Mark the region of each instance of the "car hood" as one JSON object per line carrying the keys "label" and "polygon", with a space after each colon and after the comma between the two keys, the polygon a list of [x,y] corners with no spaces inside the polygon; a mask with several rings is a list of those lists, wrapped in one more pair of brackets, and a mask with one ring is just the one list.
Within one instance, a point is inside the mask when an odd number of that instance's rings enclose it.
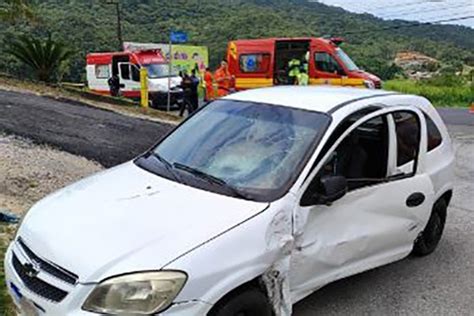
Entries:
{"label": "car hood", "polygon": [[232,228],[265,209],[269,204],[244,200],[205,191],[180,184],[149,173],[130,162],[82,180],[51,195],[39,202],[29,211],[22,224],[18,234],[29,247],[38,255],[78,275],[81,282],[97,282],[106,277],[129,272],[159,269],[184,254]]}

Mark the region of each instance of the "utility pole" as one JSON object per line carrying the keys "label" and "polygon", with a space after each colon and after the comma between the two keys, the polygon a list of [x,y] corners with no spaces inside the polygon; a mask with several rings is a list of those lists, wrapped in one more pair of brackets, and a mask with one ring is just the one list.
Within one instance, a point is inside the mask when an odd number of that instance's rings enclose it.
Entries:
{"label": "utility pole", "polygon": [[120,4],[119,0],[106,0],[106,4],[114,5],[116,6],[117,22],[117,36],[119,43],[119,50],[123,50],[122,30],[121,23],[121,15]]}

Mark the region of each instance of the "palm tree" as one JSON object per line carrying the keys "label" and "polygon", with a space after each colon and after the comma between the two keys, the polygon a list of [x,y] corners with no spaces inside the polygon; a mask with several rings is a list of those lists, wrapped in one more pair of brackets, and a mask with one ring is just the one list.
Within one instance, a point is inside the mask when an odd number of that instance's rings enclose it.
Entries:
{"label": "palm tree", "polygon": [[26,20],[33,21],[35,20],[35,16],[32,7],[32,0],[3,0],[4,4],[0,4],[0,21],[5,21],[13,23],[22,18],[25,18]]}
{"label": "palm tree", "polygon": [[72,54],[72,53],[63,43],[54,41],[50,37],[44,41],[30,35],[28,36],[22,36],[12,42],[6,51],[31,68],[34,72],[38,80],[48,82],[54,78],[60,67]]}

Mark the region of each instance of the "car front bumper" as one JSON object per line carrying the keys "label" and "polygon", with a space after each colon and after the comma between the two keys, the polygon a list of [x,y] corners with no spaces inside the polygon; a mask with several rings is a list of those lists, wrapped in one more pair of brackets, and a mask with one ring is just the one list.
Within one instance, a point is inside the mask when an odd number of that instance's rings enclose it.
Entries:
{"label": "car front bumper", "polygon": [[[78,283],[74,286],[70,286],[63,284],[58,280],[41,273],[37,277],[42,280],[68,291],[68,295],[59,303],[54,302],[43,297],[29,290],[24,283],[15,269],[13,263],[13,252],[22,263],[25,260],[18,246],[13,242],[8,248],[5,258],[4,264],[6,285],[9,293],[18,310],[19,315],[30,316],[44,316],[42,315],[61,316],[67,315],[74,316],[89,316],[98,314],[82,310],[82,306],[87,297],[96,286],[92,284],[84,284]],[[210,304],[197,300],[193,300],[188,302],[183,302],[173,303],[173,305],[158,315],[173,316],[202,315],[206,315],[212,306]]]}

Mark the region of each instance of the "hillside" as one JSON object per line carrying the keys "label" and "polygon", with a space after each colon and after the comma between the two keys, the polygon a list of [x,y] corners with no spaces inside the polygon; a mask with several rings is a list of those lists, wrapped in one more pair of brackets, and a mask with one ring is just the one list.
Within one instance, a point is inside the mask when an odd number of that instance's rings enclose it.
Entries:
{"label": "hillside", "polygon": [[[240,38],[253,38],[273,36],[321,36],[325,35],[342,36],[348,40],[344,48],[360,66],[385,78],[390,77],[390,65],[398,51],[407,50],[414,50],[437,59],[444,63],[456,64],[472,55],[474,50],[474,30],[466,27],[446,25],[427,25],[415,27],[406,27],[413,22],[395,21],[384,21],[367,14],[361,15],[347,12],[342,9],[304,0],[181,0],[171,1],[137,0],[122,0],[123,30],[123,37],[125,41],[166,42],[169,29],[187,30],[192,44],[206,45],[210,48],[211,64],[215,66],[224,53],[228,40]],[[8,40],[25,32],[31,32],[40,36],[51,36],[67,43],[76,52],[68,66],[64,71],[64,79],[78,81],[84,79],[84,57],[87,52],[117,49],[115,7],[104,4],[105,0],[37,0],[36,11],[40,20],[32,25],[21,23],[13,24],[0,23],[0,53],[3,57],[0,61],[0,72],[22,73],[22,68],[15,60],[2,54],[2,50],[8,45]],[[394,28],[401,25],[405,27]]]}

